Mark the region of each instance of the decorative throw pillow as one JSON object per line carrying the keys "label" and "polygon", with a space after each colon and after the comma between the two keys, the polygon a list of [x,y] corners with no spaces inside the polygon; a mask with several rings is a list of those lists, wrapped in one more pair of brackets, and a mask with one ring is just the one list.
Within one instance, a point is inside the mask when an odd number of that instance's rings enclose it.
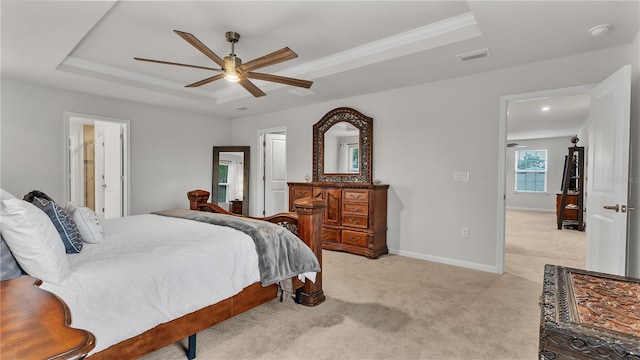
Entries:
{"label": "decorative throw pillow", "polygon": [[72,203],[68,203],[66,207],[67,211],[72,214],[73,219],[76,224],[84,242],[95,244],[101,242],[104,236],[104,231],[102,223],[100,219],[94,211],[89,208],[81,206],[78,206]]}
{"label": "decorative throw pillow", "polygon": [[20,277],[23,273],[21,269],[15,259],[4,239],[0,234],[0,281],[2,281]]}
{"label": "decorative throw pillow", "polygon": [[64,209],[53,202],[48,200],[35,197],[32,203],[38,208],[45,212],[55,227],[59,234],[65,247],[67,254],[79,253],[82,249],[83,244],[81,235],[74,221],[69,213]]}
{"label": "decorative throw pillow", "polygon": [[36,190],[32,190],[32,191],[24,195],[23,200],[32,203],[34,202],[34,198],[38,198],[47,200],[53,202],[53,199],[43,192]]}
{"label": "decorative throw pillow", "polygon": [[47,215],[32,204],[18,199],[9,199],[0,202],[0,222],[2,235],[18,263],[27,274],[44,281],[63,286],[70,272],[65,248],[55,227]]}

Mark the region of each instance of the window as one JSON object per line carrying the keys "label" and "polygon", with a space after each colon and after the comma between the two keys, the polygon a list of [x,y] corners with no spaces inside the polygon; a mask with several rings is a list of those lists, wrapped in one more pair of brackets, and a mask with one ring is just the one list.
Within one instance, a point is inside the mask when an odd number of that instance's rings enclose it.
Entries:
{"label": "window", "polygon": [[533,150],[529,151],[515,151],[515,192],[546,192],[547,190],[546,184],[547,180],[547,150]]}
{"label": "window", "polygon": [[218,203],[228,203],[227,193],[229,182],[228,184],[229,166],[228,162],[220,161],[219,167],[218,184]]}
{"label": "window", "polygon": [[359,144],[348,144],[349,167],[349,172],[352,173],[358,173],[359,171]]}

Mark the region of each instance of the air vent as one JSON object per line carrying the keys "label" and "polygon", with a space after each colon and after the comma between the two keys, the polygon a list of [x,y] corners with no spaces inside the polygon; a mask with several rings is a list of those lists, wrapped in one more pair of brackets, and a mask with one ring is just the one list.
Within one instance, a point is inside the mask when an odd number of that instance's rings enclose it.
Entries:
{"label": "air vent", "polygon": [[462,61],[466,61],[475,59],[489,56],[489,48],[484,48],[486,49],[482,49],[469,52],[462,54],[455,55]]}
{"label": "air vent", "polygon": [[295,88],[287,91],[298,96],[306,96],[314,94],[316,94],[317,93],[309,89],[303,88]]}
{"label": "air vent", "polygon": [[235,110],[244,111],[242,110],[246,110],[249,108],[245,106],[243,106],[235,108]]}

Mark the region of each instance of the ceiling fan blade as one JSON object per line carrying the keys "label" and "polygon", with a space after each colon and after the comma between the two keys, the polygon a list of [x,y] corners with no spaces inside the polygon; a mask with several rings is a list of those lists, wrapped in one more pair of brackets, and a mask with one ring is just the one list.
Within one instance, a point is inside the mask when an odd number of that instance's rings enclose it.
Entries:
{"label": "ceiling fan blade", "polygon": [[219,74],[214,76],[185,86],[186,87],[198,87],[212,82],[223,78],[224,74]]}
{"label": "ceiling fan blade", "polygon": [[306,88],[310,88],[314,82],[310,81],[293,78],[276,75],[267,74],[261,73],[249,72],[244,74],[248,78],[259,80],[274,82],[289,85]]}
{"label": "ceiling fan blade", "polygon": [[284,48],[269,54],[255,59],[241,65],[241,69],[245,72],[261,68],[279,63],[288,60],[298,57],[297,54],[287,47]]}
{"label": "ceiling fan blade", "polygon": [[214,68],[201,66],[186,64],[172,62],[157,60],[142,58],[134,57],[135,60],[147,62],[157,63],[161,64],[174,65],[186,67],[202,69],[216,71],[223,71],[222,69],[218,69]]}
{"label": "ceiling fan blade", "polygon": [[245,78],[241,78],[239,82],[238,83],[242,86],[248,91],[255,97],[260,97],[266,95],[265,93],[256,86],[249,80]]}
{"label": "ceiling fan blade", "polygon": [[201,42],[192,34],[176,30],[173,31],[197,49],[216,63],[224,69],[224,60],[217,55],[211,50],[207,47]]}

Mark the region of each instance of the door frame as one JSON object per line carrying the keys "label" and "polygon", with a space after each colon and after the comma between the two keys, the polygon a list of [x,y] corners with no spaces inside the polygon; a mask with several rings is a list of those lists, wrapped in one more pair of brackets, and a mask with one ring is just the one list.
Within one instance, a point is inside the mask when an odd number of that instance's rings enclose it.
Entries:
{"label": "door frame", "polygon": [[116,123],[120,125],[122,129],[123,159],[123,216],[129,216],[131,207],[130,200],[130,121],[125,119],[121,119],[89,114],[64,111],[63,132],[63,194],[65,201],[70,201],[70,161],[69,154],[70,150],[69,141],[70,124],[71,118],[80,118],[90,120]]}
{"label": "door frame", "polygon": [[[256,190],[257,201],[253,202],[258,206],[256,212],[258,217],[264,216],[265,204],[265,195],[264,191],[265,183],[265,164],[264,143],[265,135],[270,133],[285,134],[285,142],[287,135],[287,127],[285,126],[271,128],[261,129],[257,131],[258,154],[257,171],[255,172],[258,176],[256,178]],[[288,164],[288,146],[285,153],[285,164]],[[285,189],[285,200],[288,199],[288,185]],[[288,170],[287,168],[286,176],[288,176]]]}
{"label": "door frame", "polygon": [[554,97],[574,95],[587,93],[598,84],[588,84],[576,86],[552,89],[523,93],[501,96],[499,103],[499,146],[498,169],[498,193],[497,205],[498,209],[497,238],[496,273],[500,274],[504,274],[505,250],[506,203],[506,175],[507,165],[506,161],[507,145],[507,134],[508,128],[507,123],[508,113],[507,115],[508,106],[511,101],[517,101],[539,99],[549,97]]}

